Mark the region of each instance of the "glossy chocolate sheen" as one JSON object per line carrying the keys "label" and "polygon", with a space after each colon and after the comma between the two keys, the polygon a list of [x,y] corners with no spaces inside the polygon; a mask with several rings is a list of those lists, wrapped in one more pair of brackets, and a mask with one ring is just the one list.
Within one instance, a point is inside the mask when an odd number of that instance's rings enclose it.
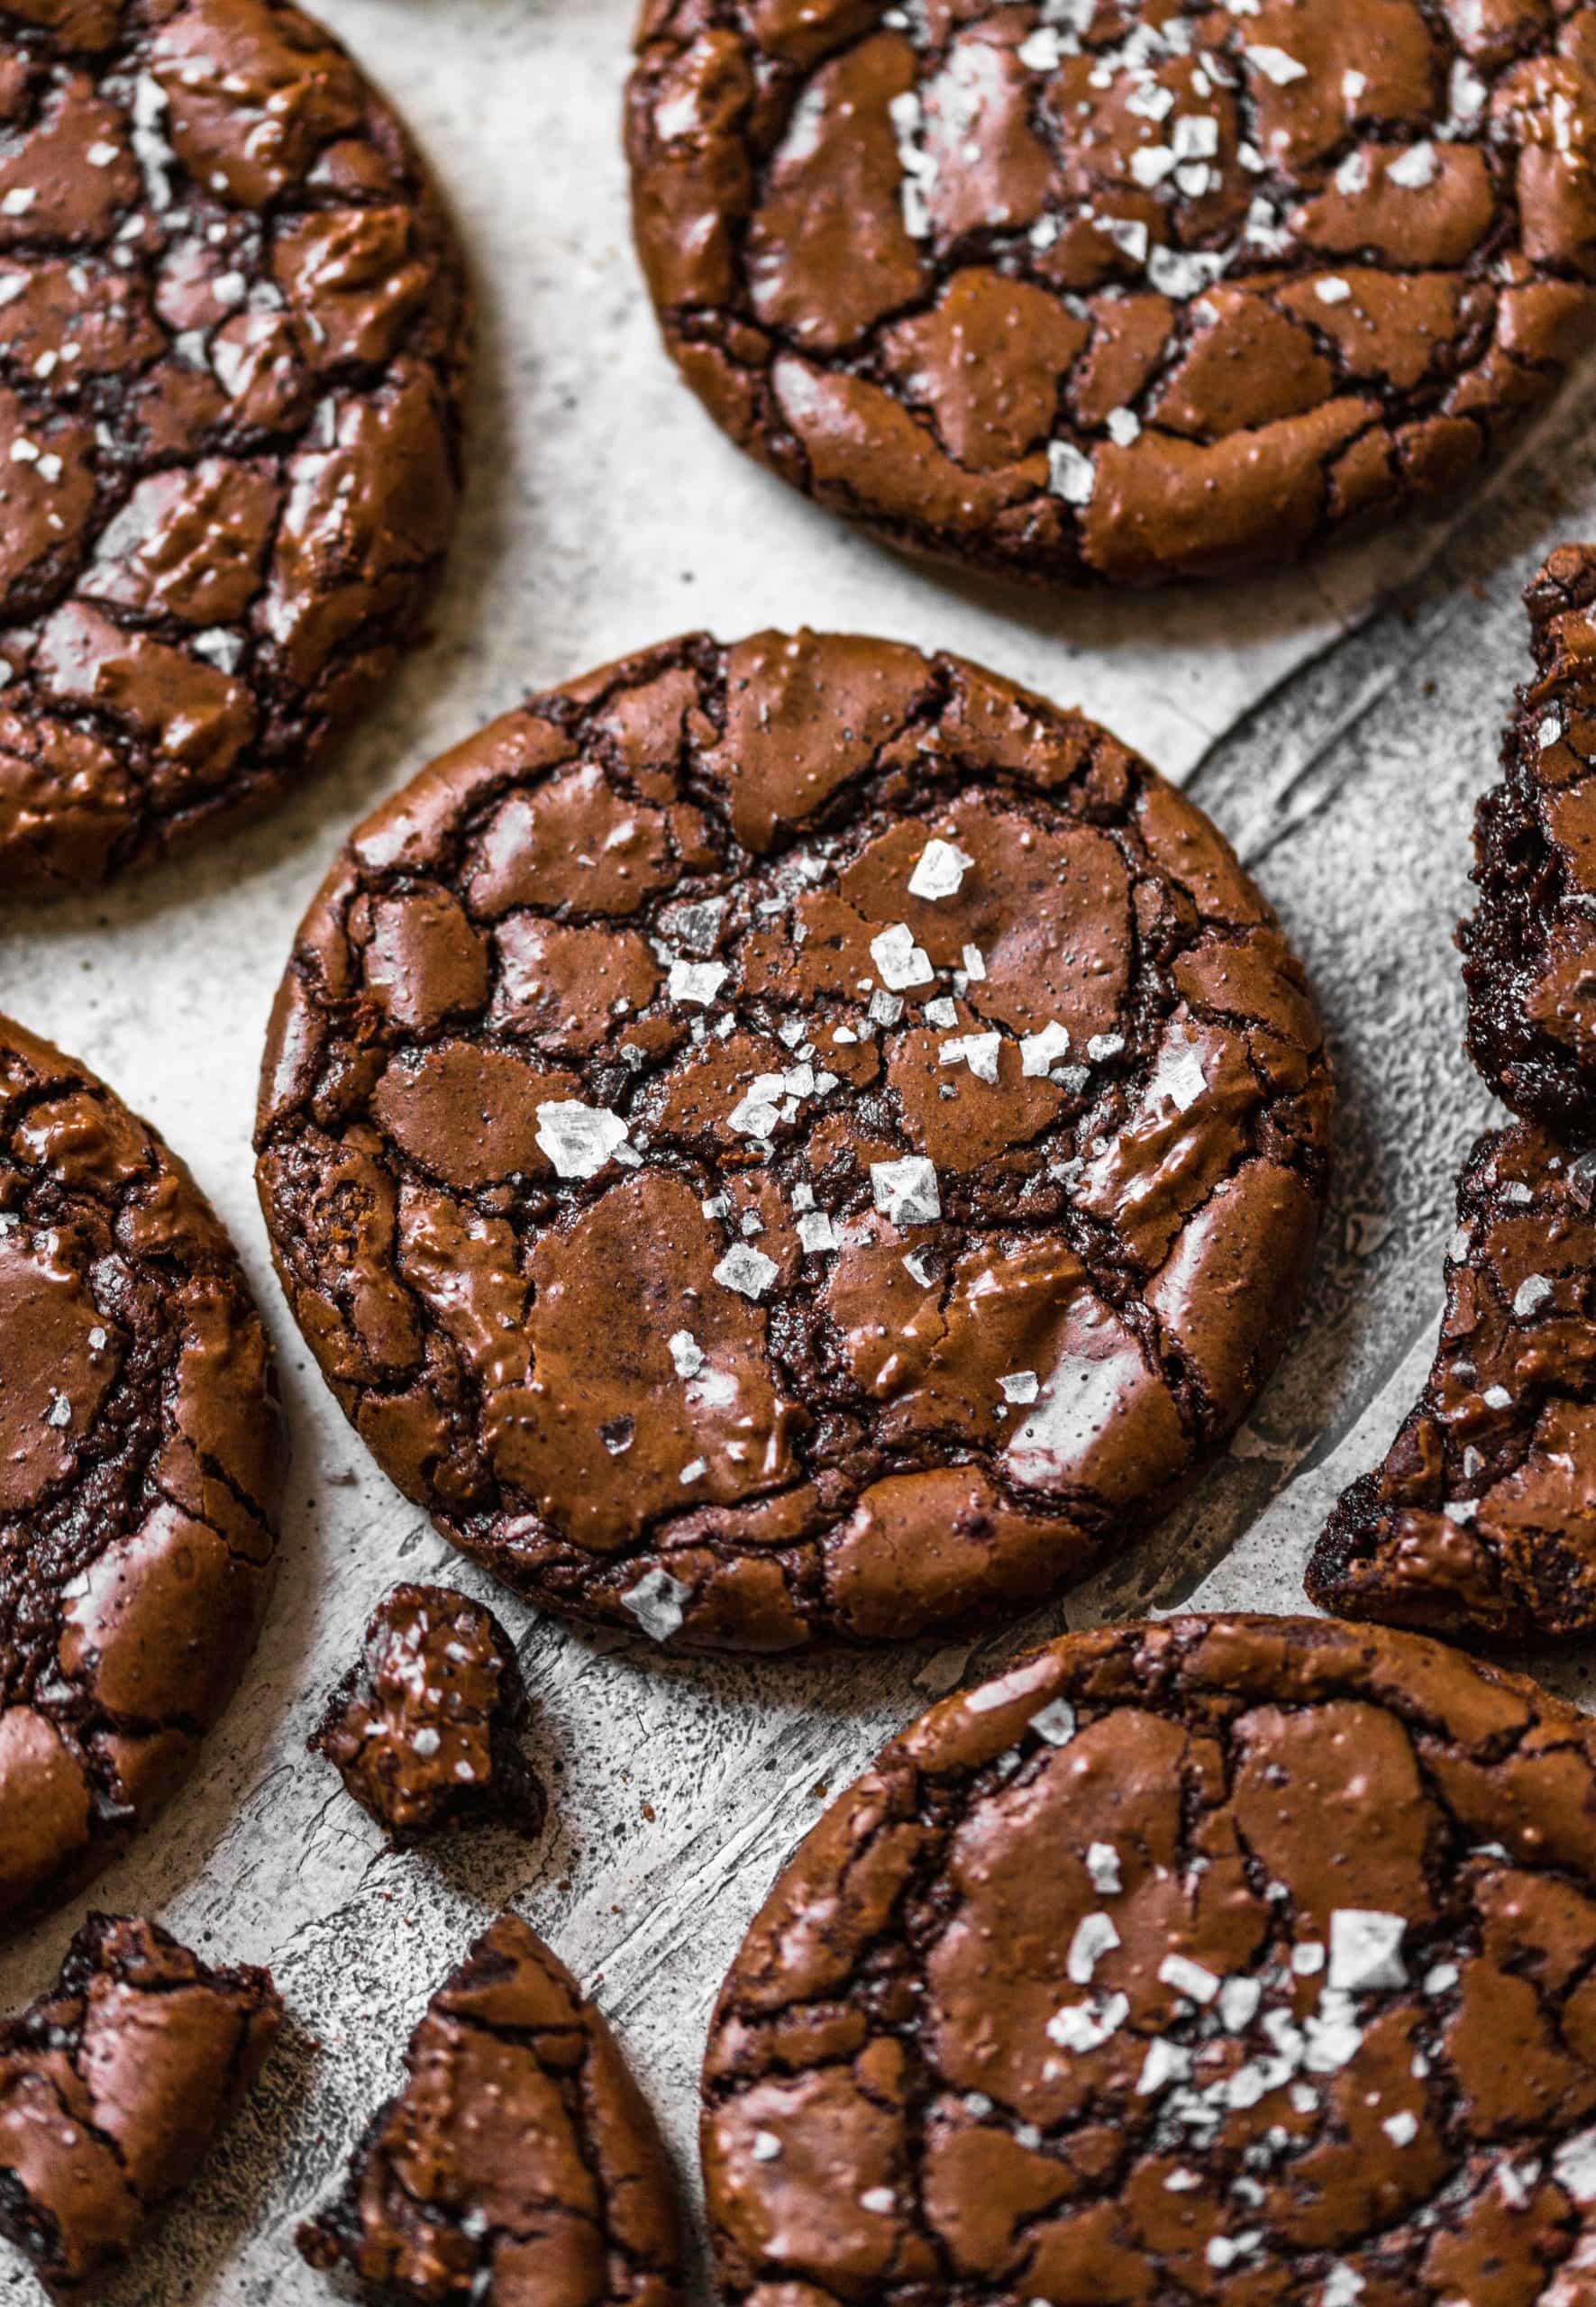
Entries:
{"label": "glossy chocolate sheen", "polygon": [[549,1606],[696,1644],[786,1648],[829,1633],[874,1642],[1017,1605],[1078,1576],[1150,1513],[1235,1427],[1279,1350],[1299,1305],[1322,1199],[1331,1088],[1314,1008],[1270,910],[1208,820],[1105,732],[962,661],[859,638],[765,633],[732,647],[689,636],[530,702],[442,759],[359,828],[306,916],[270,1026],[257,1135],[261,1199],[288,1300],[342,1404],[387,1470],[455,1542]]}
{"label": "glossy chocolate sheen", "polygon": [[187,1172],[155,1133],[78,1064],[8,1020],[0,1022],[0,1933],[74,1889],[120,1849],[188,1770],[202,1735],[223,1710],[251,1648],[270,1589],[286,1445],[268,1341],[233,1246]]}
{"label": "glossy chocolate sheen", "polygon": [[1596,2275],[1596,1727],[1569,1704],[1421,1638],[1314,1619],[1185,1619],[1072,1637],[925,1717],[834,1804],[782,1874],[732,1966],[715,2013],[705,2070],[702,2139],[709,2216],[725,2307],[952,2307],[976,2301],[1170,2307],[1586,2307]]}
{"label": "glossy chocolate sheen", "polygon": [[677,2307],[681,2252],[670,2175],[657,2129],[600,2013],[519,1916],[506,1911],[479,1938],[432,2000],[407,2047],[406,2087],[376,2113],[352,2158],[342,2193],[298,2230],[298,2248],[312,2265],[354,2276],[362,2298],[447,2307]]}
{"label": "glossy chocolate sheen", "polygon": [[1473,1060],[1498,1095],[1515,1110],[1558,1127],[1596,1133],[1596,546],[1566,546],[1554,552],[1526,590],[1537,678],[1519,688],[1502,746],[1503,780],[1482,797],[1476,812],[1474,880],[1481,892],[1477,911],[1460,929],[1469,997],[1468,1044]]}
{"label": "glossy chocolate sheen", "polygon": [[1307,1575],[1311,1599],[1331,1611],[1456,1634],[1570,1637],[1596,1631],[1596,1154],[1565,1146],[1536,1124],[1521,1122],[1480,1139],[1458,1182],[1458,1227],[1446,1265],[1446,1301],[1436,1360],[1423,1391],[1382,1465],[1344,1492],[1318,1540]]}
{"label": "glossy chocolate sheen", "polygon": [[452,1823],[494,1815],[504,1817],[534,1837],[543,1822],[545,1798],[517,1743],[530,1710],[515,1648],[493,1614],[464,1594],[436,1585],[401,1584],[382,1600],[367,1623],[360,1656],[331,1695],[323,1721],[308,1745],[339,1769],[349,1794],[399,1844],[409,1843]]}
{"label": "glossy chocolate sheen", "polygon": [[0,890],[52,890],[95,884],[275,800],[306,771],[415,636],[455,519],[467,329],[461,259],[436,195],[405,131],[332,37],[283,0],[18,0],[0,32]]}
{"label": "glossy chocolate sheen", "polygon": [[1596,263],[1596,6],[1572,0],[644,0],[627,117],[636,238],[667,345],[686,379],[732,437],[790,482],[903,545],[1045,583],[1135,585],[1273,563],[1461,482],[1517,416],[1546,397],[1591,331]]}
{"label": "glossy chocolate sheen", "polygon": [[0,2024],[0,2232],[19,2248],[51,2295],[63,2300],[101,2298],[104,2278],[127,2256],[147,2218],[183,2187],[264,2064],[278,2031],[283,2008],[269,1971],[247,1967],[213,1970],[150,1921],[91,1914],[71,1943],[54,1987],[24,2011]]}

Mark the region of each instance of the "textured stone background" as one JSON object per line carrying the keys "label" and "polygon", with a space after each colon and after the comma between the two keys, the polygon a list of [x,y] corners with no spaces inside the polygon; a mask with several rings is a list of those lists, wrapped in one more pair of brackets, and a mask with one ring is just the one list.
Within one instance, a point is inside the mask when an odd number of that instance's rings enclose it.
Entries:
{"label": "textured stone background", "polygon": [[[296,1448],[279,1591],[253,1672],[173,1812],[94,1892],[97,1904],[153,1912],[215,1958],[269,1961],[293,2020],[261,2090],[163,2231],[110,2295],[117,2307],[302,2307],[330,2295],[291,2251],[293,2222],[327,2188],[433,1983],[484,1920],[512,1898],[598,1992],[660,2111],[689,2183],[696,2068],[712,1992],[775,1868],[822,1804],[928,1697],[1066,1624],[1184,1604],[1297,1608],[1300,1565],[1330,1498],[1384,1446],[1429,1355],[1455,1165],[1491,1104],[1460,1054],[1461,989],[1449,932],[1464,902],[1470,816],[1525,649],[1518,589],[1547,547],[1596,527],[1596,378],[1573,392],[1455,524],[1418,527],[1285,580],[1113,604],[1048,601],[920,573],[816,513],[725,445],[666,369],[629,252],[616,122],[634,0],[324,0],[324,13],[404,106],[455,199],[485,307],[474,494],[433,641],[342,759],[293,809],[202,861],[113,896],[0,926],[0,1004],[87,1060],[169,1135],[235,1230],[280,1345]],[[302,1742],[374,1599],[397,1576],[451,1575],[486,1593],[378,1474],[308,1369],[270,1276],[247,1156],[255,1068],[269,1003],[297,918],[346,826],[373,798],[518,695],[692,624],[737,633],[804,620],[959,648],[1106,720],[1201,799],[1259,875],[1309,960],[1335,1041],[1343,1091],[1337,1182],[1303,1329],[1231,1458],[1146,1546],[1068,1604],[975,1649],[803,1664],[694,1664],[570,1633],[499,1596],[538,1701],[536,1748],[554,1795],[552,1826],[534,1851],[495,1829],[396,1860]],[[0,2009],[35,1992],[53,1971],[76,1915],[50,1919],[0,1961]],[[37,2295],[0,2247],[0,2302]]]}

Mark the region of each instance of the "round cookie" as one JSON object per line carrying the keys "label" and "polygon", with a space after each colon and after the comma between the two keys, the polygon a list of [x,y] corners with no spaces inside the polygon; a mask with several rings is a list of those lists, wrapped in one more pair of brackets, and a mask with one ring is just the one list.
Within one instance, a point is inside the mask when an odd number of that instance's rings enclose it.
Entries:
{"label": "round cookie", "polygon": [[824,2302],[1236,2302],[1236,2307],[1582,2307],[1596,2257],[1596,1727],[1571,1706],[1432,1642],[1318,1619],[1190,1618],[1072,1637],[926,1716],[833,1806],[782,1874],[732,1966],[714,2016],[705,2071],[702,2138],[709,2217],[726,2307],[824,2307]]}
{"label": "round cookie", "polygon": [[1475,821],[1477,910],[1459,929],[1469,998],[1468,1048],[1473,1062],[1492,1090],[1514,1110],[1563,1130],[1596,1131],[1596,546],[1569,545],[1554,552],[1526,589],[1536,678],[1518,688],[1501,748],[1502,779],[1478,801]]}
{"label": "round cookie", "polygon": [[442,2307],[676,2307],[681,2296],[679,2230],[668,2161],[655,2123],[600,2012],[519,1915],[506,1911],[479,1938],[431,2000],[407,2046],[406,2086],[374,2114],[351,2159],[342,2191],[297,2230],[298,2249],[312,2266],[352,2275],[364,2297]]}
{"label": "round cookie", "polygon": [[1491,0],[644,0],[627,117],[636,238],[667,345],[686,379],[731,437],[791,483],[907,547],[1044,583],[1139,585],[1286,561],[1345,526],[1382,522],[1411,500],[1454,490],[1520,413],[1548,397],[1589,330],[1596,271],[1596,6]]}
{"label": "round cookie", "polygon": [[269,1591],[286,1448],[268,1340],[233,1245],[187,1172],[155,1133],[75,1062],[6,1019],[0,1022],[0,1933],[78,1887],[144,1825],[190,1766],[201,1737],[222,1710],[249,1655]]}
{"label": "round cookie", "polygon": [[1458,1181],[1458,1225],[1446,1268],[1446,1300],[1433,1369],[1382,1464],[1342,1493],[1316,1546],[1306,1576],[1310,1599],[1327,1610],[1460,1636],[1569,1638],[1596,1632],[1596,1154],[1566,1147],[1538,1125],[1522,1121],[1478,1141]]}
{"label": "round cookie", "polygon": [[19,0],[0,32],[0,889],[44,891],[94,885],[274,801],[297,781],[415,636],[455,520],[468,326],[461,257],[435,191],[405,130],[332,37],[285,0]]}
{"label": "round cookie", "polygon": [[696,1644],[783,1649],[826,1634],[881,1641],[1019,1605],[1076,1578],[1151,1515],[1236,1424],[1278,1352],[1300,1304],[1323,1192],[1331,1089],[1316,1014],[1277,924],[1209,822],[1102,730],[962,661],[861,638],[766,633],[731,647],[688,636],[528,702],[435,763],[357,830],[304,921],[269,1030],[258,1128],[261,1200],[288,1301],[346,1410],[388,1473],[455,1543],[549,1607]]}

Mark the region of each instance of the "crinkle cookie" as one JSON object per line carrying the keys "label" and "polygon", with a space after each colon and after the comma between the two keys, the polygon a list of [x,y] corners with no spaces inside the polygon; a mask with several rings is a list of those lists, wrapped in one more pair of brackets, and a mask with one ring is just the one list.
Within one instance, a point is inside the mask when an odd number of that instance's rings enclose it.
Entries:
{"label": "crinkle cookie", "polygon": [[1208,820],[1104,731],[962,661],[862,638],[766,633],[730,647],[690,635],[532,700],[437,761],[356,831],[305,919],[271,1023],[259,1114],[259,1188],[288,1301],[341,1401],[385,1469],[455,1543],[542,1603],[684,1643],[784,1649],[827,1634],[876,1642],[1017,1607],[1079,1577],[1154,1515],[1236,1427],[1282,1346],[1303,1292],[1325,1183],[1331,1079],[1303,976],[1267,906]]}
{"label": "crinkle cookie", "polygon": [[1136,585],[1277,562],[1459,485],[1493,451],[1514,419],[1547,398],[1590,333],[1596,258],[1596,5],[1569,0],[644,0],[627,114],[636,239],[668,349],[686,380],[731,437],[793,485],[904,546],[1043,583]]}
{"label": "crinkle cookie", "polygon": [[455,520],[468,337],[461,259],[435,190],[406,131],[332,36],[285,0],[16,0],[0,31],[0,893],[83,888],[191,843],[229,817],[266,808],[299,780],[415,637]]}
{"label": "crinkle cookie", "polygon": [[161,1139],[80,1066],[9,1021],[0,1020],[0,1932],[71,1892],[123,1847],[185,1774],[248,1661],[269,1592],[287,1450],[269,1344],[234,1250],[210,1208]]}
{"label": "crinkle cookie", "polygon": [[783,1872],[729,1971],[713,2021],[704,2076],[703,2153],[712,2236],[726,2307],[964,2307],[964,2302],[1121,2302],[1126,2307],[1587,2307],[1596,2280],[1596,1725],[1531,1683],[1412,1636],[1308,1619],[1193,1618],[1072,1637],[926,1716],[835,1803]]}
{"label": "crinkle cookie", "polygon": [[1347,1488],[1332,1513],[1309,1564],[1308,1589],[1316,1603],[1344,1616],[1493,1637],[1573,1637],[1596,1630],[1596,1154],[1565,1146],[1536,1124],[1520,1122],[1479,1140],[1458,1183],[1458,1226],[1446,1265],[1446,1301],[1434,1367],[1382,1465]]}

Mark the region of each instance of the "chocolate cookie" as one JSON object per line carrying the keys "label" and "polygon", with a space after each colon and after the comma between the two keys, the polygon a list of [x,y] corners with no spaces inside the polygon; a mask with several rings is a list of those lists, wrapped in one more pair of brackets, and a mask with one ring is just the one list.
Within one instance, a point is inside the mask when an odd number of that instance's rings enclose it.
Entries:
{"label": "chocolate cookie", "polygon": [[1313,1600],[1339,1615],[1418,1626],[1447,1633],[1566,1637],[1596,1631],[1596,1154],[1569,1152],[1535,1123],[1520,1123],[1479,1140],[1458,1183],[1458,1227],[1446,1267],[1446,1303],[1436,1360],[1422,1393],[1380,1468],[1353,1484],[1338,1501],[1314,1551],[1306,1580]]}
{"label": "chocolate cookie", "polygon": [[1514,1109],[1563,1128],[1596,1130],[1596,546],[1569,546],[1554,553],[1526,591],[1537,678],[1520,688],[1502,746],[1503,780],[1482,797],[1476,812],[1474,880],[1482,892],[1476,914],[1460,929],[1469,998],[1468,1045],[1474,1062],[1494,1090]]}
{"label": "chocolate cookie", "polygon": [[148,1819],[190,1766],[200,1737],[223,1708],[251,1647],[269,1590],[286,1447],[267,1338],[231,1243],[187,1172],[157,1135],[79,1066],[11,1022],[0,1018],[0,1931],[86,1881]]}
{"label": "chocolate cookie", "polygon": [[440,2307],[469,2302],[500,2307],[671,2307],[679,2297],[680,2248],[670,2175],[655,2125],[600,2013],[520,1917],[506,1911],[475,1943],[464,1961],[433,1996],[406,2049],[406,2086],[376,2113],[352,2158],[342,2193],[298,2230],[298,2249],[314,2266],[353,2274],[366,2295]]}
{"label": "chocolate cookie", "polygon": [[455,519],[466,331],[461,258],[434,190],[405,131],[332,37],[284,0],[18,0],[0,31],[0,890],[93,885],[277,798],[304,773],[416,634]]}
{"label": "chocolate cookie", "polygon": [[902,545],[1043,582],[1145,584],[1197,572],[1251,570],[1460,482],[1519,413],[1546,398],[1590,329],[1596,258],[1596,5],[1468,0],[644,0],[628,114],[636,238],[670,352],[719,424],[780,476]]}
{"label": "chocolate cookie", "polygon": [[725,1982],[707,2047],[702,2135],[709,2215],[727,2307],[822,2307],[822,2302],[1229,2302],[1240,2307],[1577,2307],[1591,2297],[1596,2220],[1596,1726],[1534,1686],[1418,1638],[1301,1619],[1189,1619],[1072,1637],[926,1716],[833,1807],[783,1873]]}
{"label": "chocolate cookie", "polygon": [[453,1822],[491,1815],[505,1816],[535,1837],[543,1823],[545,1798],[517,1743],[530,1710],[515,1646],[492,1614],[461,1591],[433,1585],[400,1584],[378,1605],[366,1628],[361,1657],[335,1689],[309,1747],[338,1767],[350,1795],[400,1845]]}
{"label": "chocolate cookie", "polygon": [[266,2061],[278,2030],[283,2008],[269,1971],[247,1967],[213,1970],[150,1921],[91,1914],[72,1941],[53,1989],[18,2016],[0,2023],[0,2231],[23,2253],[46,2287],[59,2299],[99,2296],[101,2278],[127,2255],[149,2215],[181,2190]]}
{"label": "chocolate cookie", "polygon": [[689,636],[529,702],[440,761],[359,828],[305,920],[269,1032],[258,1130],[261,1199],[287,1298],[341,1401],[388,1473],[455,1543],[548,1606],[698,1644],[784,1648],[824,1634],[886,1640],[1035,1598],[1081,1574],[1148,1516],[1236,1425],[1278,1352],[1300,1304],[1323,1190],[1331,1084],[1314,1009],[1273,916],[1208,821],[1103,731],[962,661],[861,638],[764,634],[732,647]]}

